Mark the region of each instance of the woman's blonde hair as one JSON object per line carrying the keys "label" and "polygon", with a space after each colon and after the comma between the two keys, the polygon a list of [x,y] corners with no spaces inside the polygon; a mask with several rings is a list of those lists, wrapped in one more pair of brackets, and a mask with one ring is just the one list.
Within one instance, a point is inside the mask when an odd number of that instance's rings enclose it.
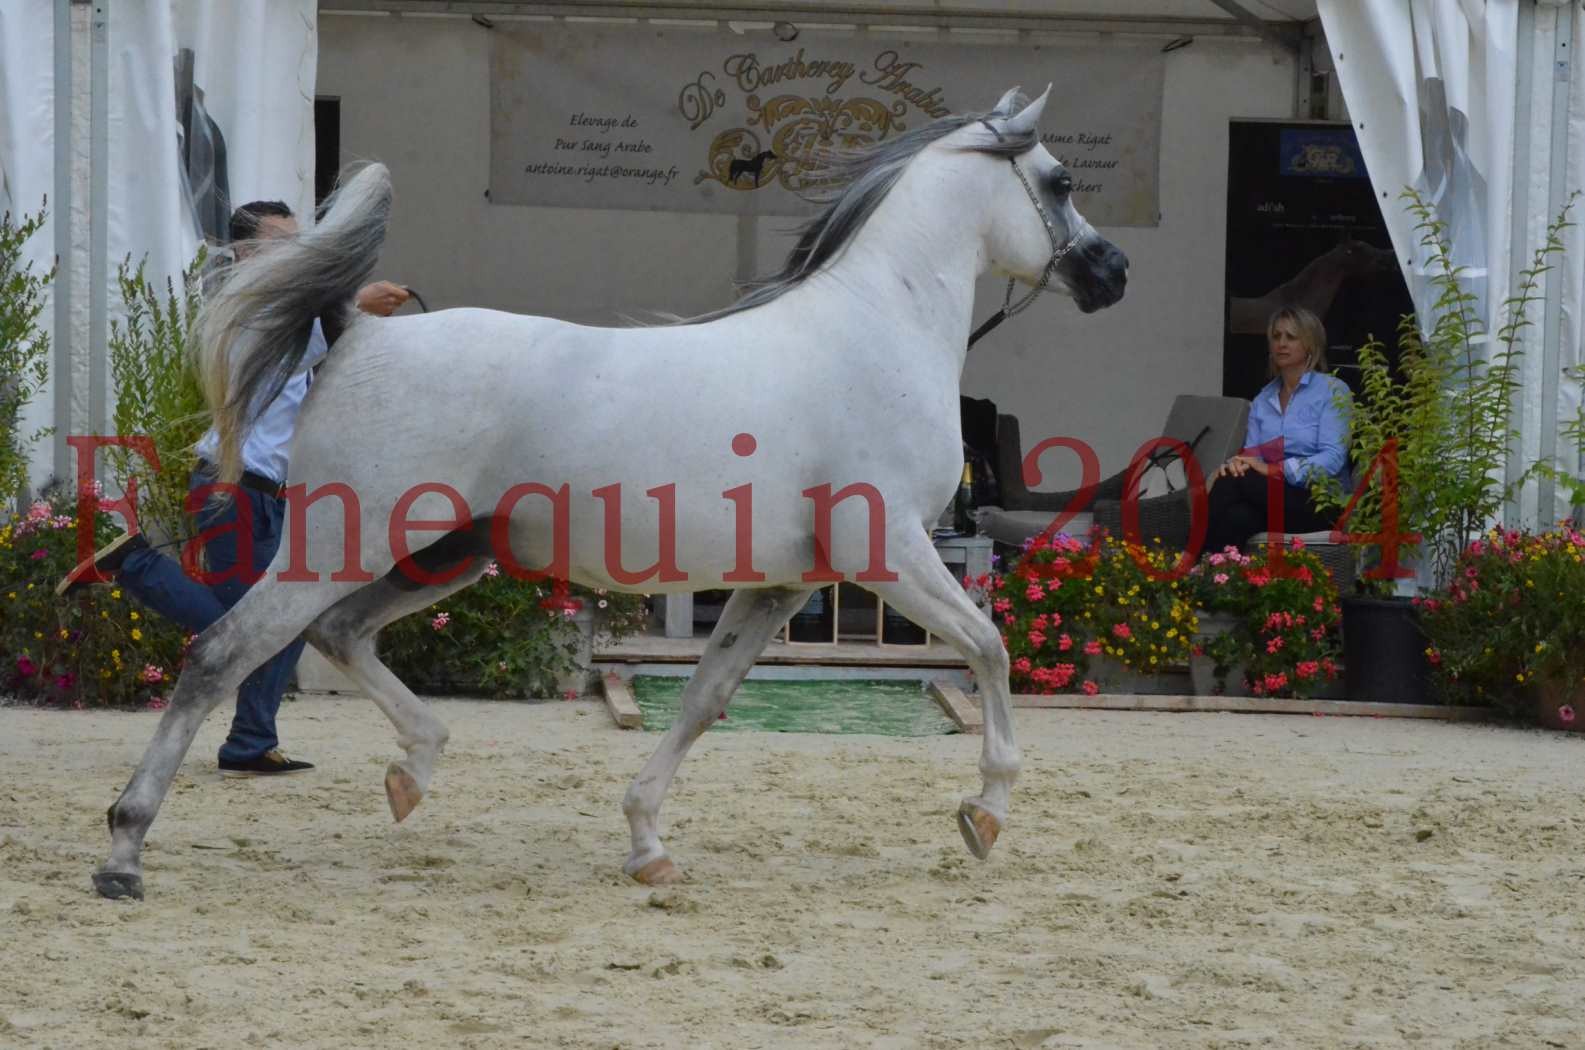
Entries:
{"label": "woman's blonde hair", "polygon": [[[1311,371],[1325,371],[1327,367],[1325,354],[1326,336],[1323,324],[1315,314],[1304,307],[1288,306],[1277,310],[1270,318],[1267,328],[1268,343],[1274,337],[1277,325],[1285,320],[1291,322],[1300,341],[1306,351],[1306,368]],[[1272,376],[1277,373],[1271,362],[1268,348],[1268,367]]]}

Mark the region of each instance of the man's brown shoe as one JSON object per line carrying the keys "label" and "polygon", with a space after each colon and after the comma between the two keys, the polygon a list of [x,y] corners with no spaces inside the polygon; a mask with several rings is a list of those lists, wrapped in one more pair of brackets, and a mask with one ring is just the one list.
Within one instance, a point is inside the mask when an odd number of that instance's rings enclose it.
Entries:
{"label": "man's brown shoe", "polygon": [[76,566],[55,588],[57,596],[66,597],[84,587],[99,583],[107,583],[128,556],[138,550],[149,548],[149,544],[141,533],[124,533]]}

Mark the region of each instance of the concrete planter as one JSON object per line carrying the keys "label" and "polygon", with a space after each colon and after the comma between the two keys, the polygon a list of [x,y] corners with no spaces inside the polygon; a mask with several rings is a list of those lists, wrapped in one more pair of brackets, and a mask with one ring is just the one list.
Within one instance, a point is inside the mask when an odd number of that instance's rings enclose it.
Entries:
{"label": "concrete planter", "polygon": [[[1228,668],[1224,677],[1218,677],[1213,659],[1204,655],[1191,655],[1189,663],[1190,677],[1195,696],[1231,695],[1236,696],[1248,695],[1245,670],[1241,664]],[[1231,632],[1238,625],[1238,616],[1230,613],[1213,613],[1201,611],[1197,617],[1199,625],[1194,638],[1195,650],[1201,649],[1209,640]]]}

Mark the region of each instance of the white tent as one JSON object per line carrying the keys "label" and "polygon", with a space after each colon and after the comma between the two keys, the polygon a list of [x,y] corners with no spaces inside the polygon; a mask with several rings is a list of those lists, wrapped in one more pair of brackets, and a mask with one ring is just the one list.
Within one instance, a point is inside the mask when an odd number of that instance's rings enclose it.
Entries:
{"label": "white tent", "polygon": [[[53,442],[36,454],[34,480],[74,473],[67,435],[107,433],[111,404],[106,343],[119,303],[116,266],[124,259],[145,260],[151,282],[180,277],[226,200],[283,199],[300,211],[313,205],[313,90],[317,57],[316,0],[124,0],[86,4],[62,0],[0,0],[0,210],[32,215],[48,201],[48,223],[28,246],[28,259],[43,270],[60,260],[45,320],[52,335],[51,386],[30,408],[22,430],[54,427]],[[225,152],[229,186],[216,187],[209,179],[216,150]]]}
{"label": "white tent", "polygon": [[[184,185],[174,145],[182,130],[169,105],[184,75],[177,54],[193,49],[192,78],[229,151],[230,201],[281,196],[301,210],[311,202],[317,10],[531,16],[764,19],[1070,31],[1181,38],[1210,34],[1260,34],[1296,55],[1292,116],[1338,115],[1340,84],[1412,290],[1424,291],[1423,264],[1397,194],[1411,184],[1431,196],[1450,225],[1456,257],[1469,268],[1489,309],[1506,298],[1547,221],[1580,183],[1585,81],[1568,57],[1585,32],[1578,1],[1552,0],[955,0],[949,4],[913,0],[883,5],[827,0],[778,3],[750,0],[718,7],[697,3],[561,3],[524,0],[241,0],[223,5],[187,0],[132,0],[90,5],[61,0],[0,0],[0,207],[31,212],[48,192],[53,223],[33,247],[41,263],[58,254],[64,263],[56,291],[55,387],[34,410],[34,425],[56,425],[55,447],[38,463],[38,477],[69,472],[65,434],[102,430],[106,418],[105,333],[114,307],[114,262],[127,252],[148,256],[155,276],[178,273],[197,240],[205,188]],[[1583,246],[1572,230],[1565,267],[1548,277],[1545,307],[1527,341],[1517,466],[1563,451],[1567,468],[1577,466],[1578,450],[1558,450],[1558,424],[1573,413],[1580,397],[1562,369],[1579,361]],[[1535,523],[1563,512],[1546,485],[1535,486],[1511,513]],[[204,123],[188,121],[184,148],[202,152]]]}

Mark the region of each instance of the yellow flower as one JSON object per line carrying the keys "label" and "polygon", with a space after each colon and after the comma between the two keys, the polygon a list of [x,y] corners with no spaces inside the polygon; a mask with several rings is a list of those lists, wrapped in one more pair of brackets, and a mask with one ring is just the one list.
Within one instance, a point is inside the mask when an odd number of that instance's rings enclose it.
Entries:
{"label": "yellow flower", "polygon": [[8,597],[12,600],[17,600],[17,593],[14,591],[10,591]]}
{"label": "yellow flower", "polygon": [[26,590],[33,590],[35,587],[35,583],[28,583]]}
{"label": "yellow flower", "polygon": [[135,611],[130,611],[130,620],[134,622],[140,620],[140,614]]}
{"label": "yellow flower", "polygon": [[1160,623],[1153,620],[1150,625],[1151,629],[1155,630],[1160,628]]}
{"label": "yellow flower", "polygon": [[1537,642],[1534,648],[1534,653],[1540,653],[1544,650],[1545,646],[1545,642]]}
{"label": "yellow flower", "polygon": [[142,633],[140,629],[135,628],[130,631],[130,637],[135,641],[140,641],[142,638]]}
{"label": "yellow flower", "polygon": [[43,634],[39,631],[35,631],[34,634],[35,639],[43,639]]}
{"label": "yellow flower", "polygon": [[121,597],[121,593],[120,589],[114,589],[111,593],[112,600],[113,599],[119,600]]}
{"label": "yellow flower", "polygon": [[1150,658],[1150,662],[1152,665],[1157,664],[1158,660],[1156,656],[1152,655]]}
{"label": "yellow flower", "polygon": [[108,612],[101,609],[100,615],[102,619],[108,619]]}
{"label": "yellow flower", "polygon": [[1104,594],[1104,587],[1098,584],[1094,589],[1094,593],[1098,595]]}
{"label": "yellow flower", "polygon": [[1178,633],[1177,628],[1172,628],[1167,631],[1166,636],[1169,640],[1170,639],[1177,637]]}
{"label": "yellow flower", "polygon": [[69,638],[69,633],[67,629],[61,628],[58,632],[58,637],[63,640]]}

